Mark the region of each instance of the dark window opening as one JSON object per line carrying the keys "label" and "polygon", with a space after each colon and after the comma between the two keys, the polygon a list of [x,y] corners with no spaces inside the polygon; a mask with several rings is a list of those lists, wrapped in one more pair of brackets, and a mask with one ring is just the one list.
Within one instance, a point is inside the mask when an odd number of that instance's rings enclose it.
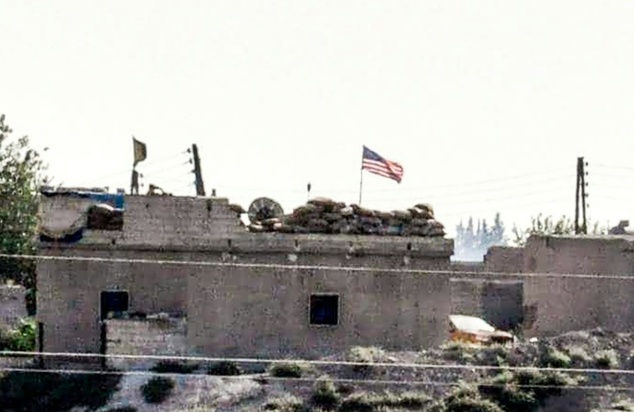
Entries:
{"label": "dark window opening", "polygon": [[119,318],[129,311],[129,296],[128,292],[122,291],[103,291],[101,294],[101,320],[109,318]]}
{"label": "dark window opening", "polygon": [[339,306],[339,295],[310,295],[310,325],[331,325],[333,326],[338,324]]}

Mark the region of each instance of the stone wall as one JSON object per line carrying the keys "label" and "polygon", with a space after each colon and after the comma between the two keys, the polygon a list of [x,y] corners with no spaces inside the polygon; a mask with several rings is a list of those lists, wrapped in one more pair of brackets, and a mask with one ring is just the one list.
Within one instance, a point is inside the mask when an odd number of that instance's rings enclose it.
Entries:
{"label": "stone wall", "polygon": [[[354,269],[277,267],[273,269],[232,266],[193,271],[188,287],[188,344],[194,353],[208,356],[249,357],[293,357],[298,356],[312,358],[344,351],[355,345],[376,345],[393,350],[417,350],[439,344],[447,339],[451,306],[449,277],[445,275],[429,276],[419,273],[393,273],[373,268]],[[309,323],[310,295],[323,293],[337,294],[339,298],[339,324],[332,326],[316,326]]]}
{"label": "stone wall", "polygon": [[581,274],[614,275],[634,275],[634,237],[630,236],[534,236],[529,239],[525,248],[524,267],[525,271],[536,273],[558,273]]}
{"label": "stone wall", "polygon": [[[112,319],[106,320],[106,354],[137,355],[186,356],[187,352],[186,337],[187,323],[185,318],[170,318],[166,319],[147,319],[143,320],[129,319]],[[108,365],[118,368],[127,369],[146,369],[156,364],[158,360],[142,359],[108,358]]]}
{"label": "stone wall", "polygon": [[18,324],[20,320],[27,316],[25,296],[26,292],[24,287],[17,285],[0,285],[0,325],[7,327],[12,327]]}

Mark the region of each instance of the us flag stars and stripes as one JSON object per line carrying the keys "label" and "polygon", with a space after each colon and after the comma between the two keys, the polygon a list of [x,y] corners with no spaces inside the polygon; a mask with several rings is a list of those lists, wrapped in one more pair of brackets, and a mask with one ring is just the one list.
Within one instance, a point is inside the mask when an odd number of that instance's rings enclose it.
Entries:
{"label": "us flag stars and stripes", "polygon": [[362,170],[366,170],[371,173],[385,177],[394,180],[399,183],[401,182],[403,175],[403,168],[399,163],[385,159],[377,153],[369,149],[363,145]]}

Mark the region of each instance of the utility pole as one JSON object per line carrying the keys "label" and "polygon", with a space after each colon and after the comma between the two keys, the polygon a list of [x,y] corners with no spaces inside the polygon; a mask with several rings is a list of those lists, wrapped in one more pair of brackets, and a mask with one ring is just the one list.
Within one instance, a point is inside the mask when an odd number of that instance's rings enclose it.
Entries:
{"label": "utility pole", "polygon": [[[585,162],[583,157],[578,157],[577,162],[577,175],[576,190],[575,213],[575,234],[587,234],[587,222],[586,211],[587,205],[586,200],[587,196],[586,189],[587,184],[585,180],[587,173],[585,170],[585,166],[587,166],[587,162]],[[581,215],[582,223],[579,222],[580,216],[580,205],[581,207]]]}
{"label": "utility pole", "polygon": [[583,234],[587,234],[587,221],[586,216],[587,200],[586,202],[587,197],[586,188],[587,184],[585,178],[587,176],[587,172],[584,168],[589,164],[584,161],[582,156],[581,173],[581,190],[582,210],[582,219],[583,223],[582,228]]}
{"label": "utility pole", "polygon": [[204,184],[203,182],[200,161],[197,145],[193,143],[192,150],[194,166],[195,182],[196,188],[196,192],[197,196],[205,196]]}
{"label": "utility pole", "polygon": [[581,175],[583,171],[583,157],[579,157],[577,160],[576,186],[575,210],[575,234],[580,234],[579,217],[579,211],[580,193],[581,179]]}

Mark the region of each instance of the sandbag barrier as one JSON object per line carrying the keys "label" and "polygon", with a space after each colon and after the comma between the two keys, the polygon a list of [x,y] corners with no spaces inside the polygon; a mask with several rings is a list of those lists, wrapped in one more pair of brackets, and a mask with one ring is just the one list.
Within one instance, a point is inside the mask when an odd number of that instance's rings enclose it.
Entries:
{"label": "sandbag barrier", "polygon": [[[257,233],[266,232],[309,234],[315,233],[332,234],[399,236],[440,237],[445,235],[444,226],[435,219],[433,209],[430,205],[421,203],[405,210],[399,210],[388,212],[366,209],[355,204],[349,205],[326,198],[316,198],[297,208],[291,214],[276,218],[272,218],[252,223],[247,226],[248,231]],[[243,209],[238,205],[231,205],[232,210],[239,214],[243,213]]]}

